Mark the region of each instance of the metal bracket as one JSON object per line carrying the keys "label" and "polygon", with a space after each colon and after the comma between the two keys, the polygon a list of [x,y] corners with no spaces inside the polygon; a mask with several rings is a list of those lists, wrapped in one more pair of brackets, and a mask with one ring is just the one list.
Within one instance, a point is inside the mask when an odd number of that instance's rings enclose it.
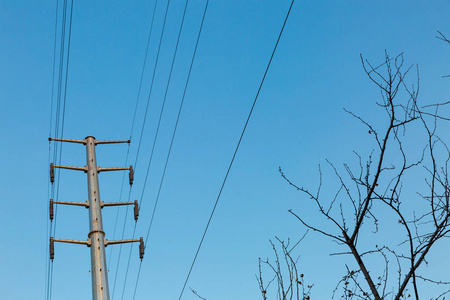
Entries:
{"label": "metal bracket", "polygon": [[[82,140],[68,139],[61,139],[53,138],[49,137],[48,140],[51,141],[69,142],[72,143],[78,143],[86,145],[87,141],[86,139]],[[99,141],[95,140],[94,142],[96,145],[99,144],[105,144],[122,143],[126,143],[130,144],[131,140],[119,140],[103,141]]]}
{"label": "metal bracket", "polygon": [[132,205],[135,203],[133,202],[106,202],[106,203],[102,201],[101,200],[100,204],[102,208],[106,206],[117,206],[128,205]]}
{"label": "metal bracket", "polygon": [[[87,241],[74,240],[64,239],[55,239],[52,237],[50,237],[50,243],[49,247],[50,255],[50,259],[53,260],[54,258],[54,242],[70,243],[75,244],[80,244],[88,246],[86,247],[91,247],[91,241],[90,237]],[[104,243],[105,247],[109,245],[128,243],[139,242],[139,255],[141,260],[143,259],[145,248],[144,242],[142,237],[139,238],[141,239],[118,240],[109,241],[106,239],[104,239]],[[92,232],[88,235],[90,236]]]}
{"label": "metal bracket", "polygon": [[91,240],[89,239],[86,241],[77,240],[61,239],[57,239],[51,238],[53,241],[54,242],[70,243],[75,244],[80,244],[85,245],[89,247],[91,246]]}
{"label": "metal bracket", "polygon": [[98,173],[108,171],[117,171],[124,170],[128,170],[131,169],[126,167],[122,167],[106,168],[102,168],[98,166],[97,167],[97,171]]}
{"label": "metal bracket", "polygon": [[106,239],[104,239],[104,241],[105,247],[109,245],[119,244],[130,243],[136,242],[140,242],[140,239],[136,239],[120,240],[114,240],[110,241]]}
{"label": "metal bracket", "polygon": [[100,202],[101,208],[105,207],[106,206],[115,206],[130,205],[134,205],[134,218],[137,223],[137,221],[139,216],[139,212],[138,201],[136,200],[133,202],[112,202],[106,203],[102,201]]}
{"label": "metal bracket", "polygon": [[51,164],[51,168],[52,166],[53,165],[53,167],[57,168],[66,169],[82,171],[84,171],[86,174],[88,170],[87,167],[87,166],[82,167],[70,166],[64,166],[56,165]]}
{"label": "metal bracket", "polygon": [[84,202],[75,202],[59,201],[52,201],[53,203],[58,204],[67,205],[82,206],[86,208],[89,208],[89,203],[88,201]]}
{"label": "metal bracket", "polygon": [[86,241],[73,240],[63,239],[55,239],[52,237],[50,237],[50,244],[49,246],[50,258],[53,262],[54,256],[54,242],[70,243],[75,244],[82,244],[87,246],[88,247],[92,246],[91,245],[91,240],[89,239]]}
{"label": "metal bracket", "polygon": [[144,242],[142,237],[140,237],[140,239],[139,239],[119,240],[109,241],[106,239],[104,239],[104,243],[105,247],[109,245],[120,244],[126,243],[139,242],[139,255],[141,260],[143,259],[145,248]]}

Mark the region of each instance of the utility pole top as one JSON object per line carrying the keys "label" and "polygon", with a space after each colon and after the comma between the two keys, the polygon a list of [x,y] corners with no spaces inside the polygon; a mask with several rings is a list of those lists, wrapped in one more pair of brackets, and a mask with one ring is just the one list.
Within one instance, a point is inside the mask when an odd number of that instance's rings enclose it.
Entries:
{"label": "utility pole top", "polygon": [[55,141],[77,143],[82,144],[86,146],[86,157],[87,165],[83,167],[75,167],[50,164],[50,180],[53,185],[54,181],[54,168],[59,168],[73,170],[83,171],[87,173],[88,185],[88,201],[80,202],[54,201],[50,198],[50,220],[52,221],[54,216],[53,209],[53,205],[57,204],[83,206],[89,209],[89,216],[90,230],[88,234],[88,240],[84,241],[68,239],[57,239],[50,236],[50,259],[54,260],[54,242],[58,242],[87,245],[90,249],[91,255],[92,290],[93,300],[110,300],[105,249],[107,245],[136,242],[140,243],[139,250],[139,256],[142,261],[144,253],[145,246],[142,238],[138,239],[130,239],[126,240],[110,241],[106,239],[102,221],[102,207],[125,205],[134,205],[134,217],[136,222],[138,218],[139,210],[137,201],[133,202],[127,202],[105,203],[100,199],[100,195],[98,179],[98,173],[105,171],[110,171],[129,170],[130,187],[133,183],[134,173],[132,166],[128,168],[119,167],[113,168],[100,168],[97,164],[96,160],[95,145],[100,144],[125,143],[130,143],[130,140],[119,141],[98,141],[92,136],[88,136],[83,140],[63,139],[49,138],[49,141]]}

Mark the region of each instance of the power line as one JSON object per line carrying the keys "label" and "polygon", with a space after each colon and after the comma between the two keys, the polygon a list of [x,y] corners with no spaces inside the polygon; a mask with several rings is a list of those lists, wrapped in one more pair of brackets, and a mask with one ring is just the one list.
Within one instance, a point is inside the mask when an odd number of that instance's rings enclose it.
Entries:
{"label": "power line", "polygon": [[[127,206],[125,214],[124,224],[123,227],[121,239],[123,240],[125,235],[125,231],[127,220],[129,206]],[[113,287],[112,297],[110,298],[114,299],[116,285],[118,272],[116,271]],[[122,245],[121,243],[119,250],[119,254],[117,260],[117,269],[118,271],[121,256],[122,250]],[[131,186],[130,189],[127,202],[130,202],[131,194]],[[133,233],[132,240],[134,237],[134,231]],[[136,228],[136,224],[135,222],[135,226]]]}
{"label": "power line", "polygon": [[258,98],[260,92],[264,82],[273,58],[279,42],[291,11],[291,9],[295,0],[292,0],[277,40],[265,71],[258,89],[250,111],[242,131],[227,171],[220,189],[212,211],[199,244],[195,255],[187,276],[179,297],[180,300],[183,294],[191,273],[194,266],[203,242],[210,224],[218,203],[232,166],[240,145],[250,119]]}
{"label": "power line", "polygon": [[[140,149],[144,130],[147,117],[148,110],[153,88],[154,80],[156,73],[163,38],[167,19],[170,2],[170,0],[168,0],[165,11],[164,19],[159,41],[155,64],[153,71],[149,93],[142,126],[137,153],[136,155],[135,166],[137,163]],[[160,111],[159,118],[155,135],[150,156],[146,174],[139,204],[139,209],[140,211],[144,193],[148,179],[149,171],[152,161],[154,151],[158,135],[164,109],[165,103],[165,97]],[[130,250],[124,282],[122,292],[122,300],[124,295],[128,273],[131,254],[132,246],[130,246]],[[135,233],[136,227],[136,223],[135,225],[133,233],[133,239]],[[126,219],[124,223],[124,229],[126,224]],[[178,48],[178,42],[177,45]]]}
{"label": "power line", "polygon": [[[71,7],[69,23],[69,30],[67,50],[65,77],[64,89],[63,104],[62,112],[61,129],[60,138],[62,138],[64,133],[65,117],[65,113],[67,93],[68,77],[70,57],[71,34],[72,30],[73,5],[73,0],[71,0]],[[60,170],[58,170],[57,178],[58,176],[56,191],[56,197],[53,199],[58,199],[59,195],[60,179],[59,181],[60,175]],[[60,142],[59,159],[59,164],[61,164],[62,152],[62,142]],[[56,210],[55,212],[54,226],[53,235],[56,231]]]}
{"label": "power line", "polygon": [[[134,166],[136,171],[144,130],[150,101],[157,67],[163,38],[164,34],[170,0],[168,0],[165,12],[164,18],[163,25],[160,36],[157,54],[152,76],[150,89],[141,130],[135,162]],[[157,1],[155,1],[151,24],[148,38],[147,42],[146,53],[144,60],[143,70],[142,68],[141,76],[138,93],[132,125],[130,136],[130,140],[133,131],[136,115],[138,104],[138,100],[140,95],[147,56],[151,36],[153,29],[154,19],[156,8]],[[126,227],[127,219],[127,215],[128,209],[126,210],[123,228],[123,233]],[[127,274],[126,273],[122,294],[122,298],[125,289],[126,283]],[[121,256],[122,244],[119,251],[118,264]],[[116,281],[115,279],[113,287],[113,297],[115,291]],[[144,190],[148,175],[148,170],[146,177],[144,181]],[[153,145],[153,149],[154,149],[156,138],[155,136],[155,140]],[[139,204],[139,209],[142,202],[142,198]],[[131,193],[131,187],[129,197],[130,199]],[[151,163],[151,157],[150,159],[149,166]],[[159,132],[157,130],[156,137]],[[158,130],[159,128],[159,123],[158,124]],[[161,120],[161,115],[159,121]],[[135,226],[136,229],[136,223]],[[134,232],[133,235],[134,238]],[[127,268],[128,271],[128,265]],[[117,279],[117,273],[116,276]]]}
{"label": "power line", "polygon": [[136,102],[133,119],[131,128],[130,137],[130,141],[131,139],[134,127],[137,111],[138,106],[138,102],[140,97],[142,85],[147,59],[150,42],[153,30],[154,19],[158,0],[156,0],[153,9],[152,17],[147,42],[145,54],[144,59],[143,66],[140,79],[137,97]]}
{"label": "power line", "polygon": [[[189,80],[192,68],[192,64],[194,60],[203,23],[205,14],[206,14],[206,10],[209,0],[208,0],[206,4],[205,10],[202,21],[194,52],[193,57],[189,71],[187,81],[185,87],[182,100],[177,117],[176,123],[170,144],[168,153],[163,171],[162,177],[160,183],[157,196],[153,210],[145,242],[146,245],[152,225],[157,206],[162,185],[167,167],[168,162],[173,144],[174,139],[182,107],[186,90]],[[187,8],[188,0],[186,2],[185,9],[184,13],[185,13]],[[169,81],[166,89],[166,93],[165,97],[166,97],[169,84]],[[178,38],[179,39],[181,32],[181,27]],[[184,20],[184,15],[183,16],[183,22]],[[178,40],[177,45],[178,47]],[[174,58],[175,61],[175,55]]]}
{"label": "power line", "polygon": [[[178,125],[182,110],[189,81],[196,55],[201,34],[203,27],[206,14],[209,2],[209,0],[207,0],[205,6],[203,14],[201,23],[198,34],[194,50],[189,69],[187,78],[179,108],[176,121],[171,140],[168,152],[166,159],[164,168],[160,183],[156,200],[148,230],[145,242],[145,245],[147,245],[149,234],[152,226],[155,213],[161,190],[164,181],[165,175],[170,157],[171,152]],[[135,289],[133,295],[133,300],[135,299],[137,289],[142,265],[142,261],[140,263],[136,280]],[[186,1],[185,11],[186,11],[187,3]],[[180,31],[181,34],[181,28]]]}
{"label": "power line", "polygon": [[[132,140],[132,137],[137,113],[138,105],[142,87],[143,78],[144,76],[147,59],[150,42],[153,30],[154,20],[158,0],[156,0],[154,5],[153,10],[146,47],[139,85],[133,117],[130,131],[130,135],[129,139]],[[119,215],[120,207],[118,207],[116,213],[115,223],[113,233],[113,239],[114,239],[116,231]],[[123,186],[125,178],[125,172],[122,179],[122,185],[119,197],[119,202],[122,197]],[[122,247],[121,243],[119,249],[119,254],[117,264],[117,268],[118,270],[121,253]],[[114,296],[115,286],[118,272],[116,272],[113,288],[112,299]],[[129,143],[125,163],[127,166],[129,155],[130,145]],[[128,205],[125,214],[124,225],[123,232],[125,229],[126,221],[128,213]],[[131,196],[132,186],[130,186],[128,200],[129,202]],[[114,247],[112,247],[110,253],[110,263]],[[124,235],[124,231],[122,234],[122,240]],[[134,168],[136,171],[136,162]],[[139,153],[140,143],[139,145],[138,151]]]}
{"label": "power line", "polygon": [[[141,209],[146,186],[148,179],[149,172],[151,165],[155,147],[159,132],[159,130],[165,105],[172,76],[174,66],[177,54],[179,43],[183,27],[187,8],[189,2],[190,1],[186,0],[178,34],[175,48],[170,69],[168,80],[166,85],[165,94],[163,100],[156,131],[152,147],[149,161],[142,191],[139,204],[139,209]],[[123,298],[126,285],[126,281],[128,276],[129,267],[132,250],[132,246],[131,244],[129,254],[127,267],[125,275],[125,281],[122,293],[122,300]],[[155,213],[156,205],[152,214],[152,222]],[[133,238],[134,236],[136,228],[136,223],[133,234]]]}
{"label": "power line", "polygon": [[183,27],[189,0],[186,0],[178,34],[175,48],[171,64],[168,80],[166,85],[165,92],[162,105],[160,112],[157,128],[155,136],[153,143],[149,161],[145,179],[144,184],[141,195],[139,206],[141,209],[144,194],[147,182],[149,172],[152,160],[157,139],[164,109],[166,101],[171,80],[178,49],[180,39]]}
{"label": "power line", "polygon": [[[64,0],[61,36],[60,59],[58,82],[58,86],[57,103],[55,123],[55,136],[58,137],[59,133],[62,138],[64,130],[65,112],[67,93],[68,73],[69,67],[70,49],[72,25],[73,13],[73,0],[71,2],[71,7],[69,23],[69,28],[67,50],[64,90],[62,114],[61,127],[61,133],[59,131],[61,108],[62,87],[64,63],[65,35],[65,31],[67,14],[67,0]],[[52,294],[53,272],[53,262],[49,262],[47,277],[47,299],[51,300]],[[54,222],[51,222],[49,232],[49,236],[56,233],[56,225],[57,207],[55,210]],[[56,188],[56,198],[59,194],[60,173],[58,169]],[[58,156],[58,148],[55,143],[53,154],[54,161],[56,161]],[[55,185],[52,185],[51,190],[51,198],[55,198]],[[52,111],[53,109],[53,98],[54,78],[54,74],[53,72],[52,85]],[[60,145],[59,154],[59,161],[61,161],[62,145]],[[55,45],[56,43],[56,27],[55,29]],[[58,0],[57,2],[57,13],[58,15]],[[57,20],[54,26],[57,27]],[[54,57],[56,52],[54,48]],[[51,124],[50,126],[50,135],[51,133]]]}
{"label": "power line", "polygon": [[56,0],[56,6],[55,21],[54,36],[53,51],[52,72],[51,94],[51,103],[50,112],[49,137],[51,136],[53,117],[53,113],[54,93],[55,73],[56,61],[56,48],[57,34],[58,14],[59,2],[60,1]]}
{"label": "power line", "polygon": [[[64,42],[65,32],[66,18],[67,0],[65,0],[64,3],[63,8],[62,25],[60,43],[60,56],[59,63],[58,82],[57,105],[56,109],[55,126],[55,135],[57,135],[59,131],[59,122],[61,91],[60,93],[62,78],[63,70],[62,72],[64,57]],[[49,266],[47,284],[47,299],[51,299],[52,288],[53,270],[53,262],[50,262]],[[56,161],[57,155],[57,147],[55,144],[53,152],[53,161]],[[51,191],[51,198],[53,198],[55,190],[55,186],[56,185],[52,184]],[[49,235],[52,236],[52,232],[54,224],[55,223],[51,222],[50,227],[50,231]],[[59,183],[59,177],[58,180]]]}
{"label": "power line", "polygon": [[[52,69],[51,97],[50,115],[49,130],[49,138],[51,135],[52,130],[53,114],[54,92],[55,77],[56,57],[56,50],[58,19],[58,15],[59,1],[57,0],[56,1],[55,17],[54,34],[53,52]],[[44,293],[46,300],[47,298],[49,287],[49,281],[50,265],[49,252],[50,251],[46,250],[45,263],[45,280],[44,289],[45,287]],[[47,217],[46,228],[46,244],[50,237],[50,221]],[[49,199],[51,194],[50,177],[49,172],[48,174],[47,199]],[[49,145],[48,164],[46,165],[50,165],[51,159],[51,145],[49,140]]]}
{"label": "power line", "polygon": [[[128,258],[127,267],[125,275],[124,283],[122,291],[121,299],[123,300],[125,291],[126,283],[129,271],[130,260],[131,258],[131,252],[133,244],[132,246],[131,244],[130,249],[130,253]],[[136,224],[137,226],[136,222],[134,228],[132,237],[134,238],[136,230]],[[142,264],[142,259],[141,262]]]}
{"label": "power line", "polygon": [[[119,217],[120,205],[116,210],[116,214],[114,227],[112,237],[113,241],[115,238],[116,230]],[[121,202],[125,180],[125,175],[126,173],[124,172],[122,177],[121,188],[119,193],[118,202]],[[130,143],[129,143],[127,148],[127,152],[125,161],[124,166],[126,167],[128,163],[129,153],[130,147]],[[109,253],[109,259],[107,265],[108,266],[109,266],[112,258],[112,255],[114,247],[111,247],[111,251]],[[131,190],[132,186],[130,186],[129,193],[131,193]],[[128,207],[127,205],[127,210],[125,211],[128,211]],[[131,140],[131,135],[130,137],[130,142]]]}
{"label": "power line", "polygon": [[145,127],[149,105],[152,93],[154,81],[155,76],[157,67],[159,60],[160,51],[165,29],[166,22],[170,0],[168,0],[166,8],[165,13],[162,30],[161,31],[158,48],[154,67],[151,82],[150,89],[148,97],[145,111],[144,116],[141,132],[139,140],[138,148],[135,161],[135,165],[137,163],[143,135]]}

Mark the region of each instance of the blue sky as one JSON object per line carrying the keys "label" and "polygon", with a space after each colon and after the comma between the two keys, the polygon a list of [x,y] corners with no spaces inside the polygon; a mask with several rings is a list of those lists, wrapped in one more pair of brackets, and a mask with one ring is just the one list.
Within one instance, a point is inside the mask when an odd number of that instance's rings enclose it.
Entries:
{"label": "blue sky", "polygon": [[[360,54],[377,64],[383,61],[385,50],[393,56],[403,52],[407,63],[419,65],[421,84],[420,101],[425,104],[448,100],[449,90],[448,80],[441,77],[450,73],[450,47],[435,37],[438,30],[449,36],[450,1],[349,1],[320,1],[295,1],[275,56],[188,285],[208,299],[259,299],[259,292],[255,277],[258,270],[258,257],[272,257],[269,240],[277,236],[283,239],[300,237],[306,230],[288,213],[288,209],[308,214],[315,211],[307,199],[286,184],[277,172],[280,165],[296,183],[314,188],[317,184],[317,166],[327,159],[338,164],[353,159],[352,149],[367,155],[373,146],[364,128],[343,111],[344,107],[377,122],[381,118],[374,104],[380,93],[369,81],[361,66]],[[178,297],[285,16],[291,1],[210,1],[179,125],[142,267],[136,299],[173,299]],[[3,299],[44,299],[48,244],[48,129],[54,128],[55,112],[51,112],[55,1],[1,1],[0,6],[0,129],[2,139],[0,233],[0,291]],[[90,134],[100,140],[129,139],[154,1],[75,1],[74,6],[64,133],[65,138],[82,139]],[[146,235],[200,23],[205,1],[196,0],[189,3],[174,70],[137,227],[137,237]],[[144,180],[185,1],[171,0],[166,26],[131,196],[132,200],[141,198]],[[318,235],[309,234],[299,247],[301,269],[310,283],[314,283],[313,294],[317,299],[329,299],[336,284],[343,274],[345,260],[328,256],[337,249],[334,243]],[[53,299],[87,299],[91,296],[89,249],[83,246],[56,244],[53,272]],[[120,245],[107,248],[110,291],[114,290],[114,299],[131,299],[139,263],[137,248],[133,249],[127,283],[124,288],[125,269],[130,246],[123,246],[121,259],[117,260]],[[154,25],[128,160],[134,163],[165,9],[167,1],[158,1]],[[56,237],[85,240],[88,232],[88,213],[83,207],[58,207]],[[60,175],[59,201],[85,201],[87,197],[85,174],[63,170]],[[125,201],[130,189],[125,185],[120,199],[122,173],[103,173],[99,175],[102,201]],[[101,167],[124,166],[128,147],[124,145],[98,145],[97,160]],[[120,239],[126,209],[104,208],[104,227],[108,239]],[[63,145],[62,164],[84,166],[85,150],[80,144]],[[449,267],[450,262],[437,251],[430,254],[430,272],[449,282],[449,275],[441,272]],[[134,221],[129,213],[124,237],[131,237]],[[430,289],[423,289],[423,298],[436,297]],[[188,289],[182,299],[198,299]],[[116,235],[112,236],[118,215]]]}

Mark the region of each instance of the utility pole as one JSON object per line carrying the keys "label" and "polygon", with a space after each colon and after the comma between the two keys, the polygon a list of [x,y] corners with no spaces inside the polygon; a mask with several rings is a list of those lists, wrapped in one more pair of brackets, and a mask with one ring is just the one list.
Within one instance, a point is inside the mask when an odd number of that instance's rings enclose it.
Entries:
{"label": "utility pole", "polygon": [[84,202],[76,202],[54,201],[50,198],[50,220],[52,221],[54,216],[53,209],[54,204],[83,206],[89,209],[89,225],[90,230],[87,241],[60,239],[55,239],[50,236],[50,258],[54,260],[54,242],[60,242],[86,245],[91,248],[91,260],[92,290],[93,300],[110,300],[108,281],[105,250],[106,245],[135,242],[140,242],[139,252],[141,261],[144,254],[144,247],[143,238],[127,240],[108,241],[105,237],[105,233],[102,222],[102,208],[106,206],[134,205],[134,213],[135,221],[137,221],[139,213],[138,205],[137,201],[131,202],[105,203],[100,200],[100,196],[98,180],[98,173],[106,171],[110,171],[129,170],[129,180],[130,186],[133,184],[134,174],[132,166],[128,168],[101,168],[97,166],[95,149],[96,145],[102,144],[123,143],[130,143],[130,140],[124,141],[97,141],[93,136],[89,136],[82,140],[59,139],[49,138],[49,141],[55,141],[76,143],[80,143],[86,145],[86,151],[87,165],[83,167],[61,166],[50,164],[50,181],[54,184],[54,168],[59,168],[83,171],[87,173],[88,185],[88,201]]}

